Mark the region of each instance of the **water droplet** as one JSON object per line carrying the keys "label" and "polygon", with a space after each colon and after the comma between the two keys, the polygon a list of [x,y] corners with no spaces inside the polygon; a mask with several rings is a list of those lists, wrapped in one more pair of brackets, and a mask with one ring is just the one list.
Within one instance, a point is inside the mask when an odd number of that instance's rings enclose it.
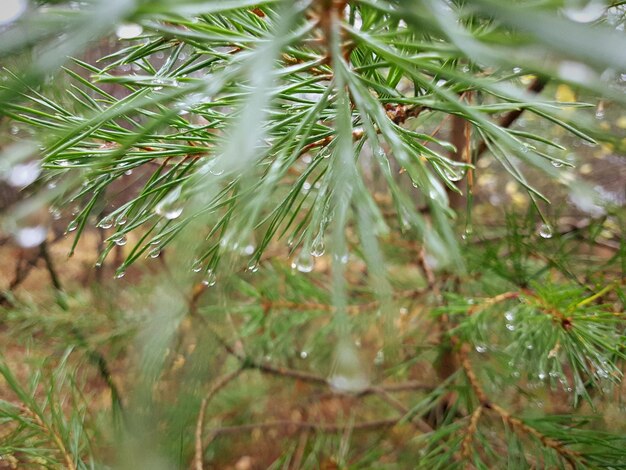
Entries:
{"label": "water droplet", "polygon": [[541,237],[545,239],[549,239],[553,237],[553,232],[551,226],[547,224],[541,224],[539,228],[538,232]]}
{"label": "water droplet", "polygon": [[311,184],[309,182],[305,181],[302,186],[302,192],[305,194],[309,192],[311,188]]}
{"label": "water droplet", "polygon": [[563,163],[559,161],[555,160],[551,160],[552,167],[559,168],[563,166]]}
{"label": "water droplet", "polygon": [[255,247],[253,244],[247,244],[243,249],[243,253],[246,255],[252,255],[254,252],[256,248]]}
{"label": "water droplet", "polygon": [[605,106],[604,101],[600,101],[597,106],[595,114],[596,119],[602,120],[605,116]]}
{"label": "water droplet", "polygon": [[483,345],[476,345],[475,348],[478,353],[485,353],[487,351],[487,347]]}
{"label": "water droplet", "polygon": [[304,351],[301,351],[299,355],[301,359],[307,359],[308,357],[308,352],[303,350]]}
{"label": "water droplet", "polygon": [[162,251],[158,248],[153,248],[149,253],[149,257],[153,259],[157,258],[160,256],[161,252]]}
{"label": "water droplet", "polygon": [[459,171],[447,169],[445,169],[444,172],[445,175],[450,181],[455,182],[459,181],[464,177],[464,173],[463,171]]}
{"label": "water droplet", "polygon": [[543,381],[547,376],[545,372],[541,372],[538,374],[538,378]]}
{"label": "water droplet", "polygon": [[383,350],[378,350],[374,359],[374,364],[378,366],[381,366],[384,362],[385,359]]}
{"label": "water droplet", "polygon": [[463,240],[466,240],[470,238],[473,233],[473,226],[471,225],[467,225],[465,228],[464,232],[461,237],[462,237]]}
{"label": "water droplet", "polygon": [[303,249],[300,253],[298,257],[292,262],[291,267],[303,273],[308,273],[314,270],[315,263],[314,259],[310,253]]}
{"label": "water droplet", "polygon": [[311,253],[311,255],[315,257],[319,257],[323,256],[325,252],[325,248],[323,232],[320,231],[314,240],[312,244]]}
{"label": "water droplet", "polygon": [[203,264],[201,260],[195,259],[192,265],[191,271],[196,272],[196,273],[201,271],[203,268]]}
{"label": "water droplet", "polygon": [[569,19],[575,22],[582,23],[589,23],[600,19],[606,10],[606,3],[602,0],[569,0],[565,2],[565,6],[561,9],[562,13]]}
{"label": "water droplet", "polygon": [[20,188],[26,187],[35,181],[41,173],[41,169],[38,162],[29,162],[27,163],[14,165],[9,171],[6,180],[10,186]]}
{"label": "water droplet", "polygon": [[213,270],[209,269],[206,273],[205,277],[202,281],[202,284],[208,287],[214,286],[215,285],[217,280],[216,275],[213,271]]}
{"label": "water droplet", "polygon": [[515,329],[515,325],[511,324],[506,324],[506,326],[507,330],[512,331],[516,330]]}
{"label": "water droplet", "polygon": [[28,4],[27,0],[3,0],[2,6],[0,9],[0,25],[4,25],[12,22],[16,20],[26,11]]}
{"label": "water droplet", "polygon": [[511,310],[510,310],[506,312],[505,311],[505,316],[506,320],[511,321],[513,321],[515,318],[515,312]]}
{"label": "water droplet", "polygon": [[56,165],[62,167],[68,167],[72,164],[67,160],[63,160],[65,159],[61,160],[57,160],[53,163]]}
{"label": "water droplet", "polygon": [[115,244],[119,246],[123,246],[127,244],[127,238],[124,234],[121,235],[113,240]]}
{"label": "water droplet", "polygon": [[139,36],[143,33],[143,27],[137,24],[120,24],[116,29],[116,36],[121,39],[131,39],[135,38]]}
{"label": "water droplet", "polygon": [[256,273],[259,269],[259,262],[258,264],[257,260],[251,260],[248,265],[247,268],[247,270],[253,273]]}
{"label": "water droplet", "polygon": [[350,393],[358,393],[368,388],[370,384],[369,379],[363,368],[357,351],[354,345],[349,340],[341,340],[338,345],[336,351],[331,375],[328,381],[329,385],[335,390],[339,392]]}
{"label": "water droplet", "polygon": [[133,174],[133,170],[131,169],[127,170],[124,173],[124,175],[129,176]]}
{"label": "water droplet", "polygon": [[123,269],[122,271],[117,271],[114,277],[116,279],[120,279],[124,277],[126,273]]}
{"label": "water droplet", "polygon": [[113,220],[111,216],[107,216],[100,220],[100,221],[97,225],[98,228],[106,229],[110,229],[113,225]]}
{"label": "water droplet", "polygon": [[67,232],[71,232],[75,231],[78,227],[78,222],[77,220],[72,220],[69,224],[68,223]]}
{"label": "water droplet", "polygon": [[183,212],[183,206],[181,203],[180,198],[182,191],[182,187],[178,186],[167,194],[155,207],[155,212],[159,215],[169,220],[177,219]]}
{"label": "water droplet", "polygon": [[210,168],[209,173],[215,176],[220,176],[224,173],[224,169],[222,168],[217,168],[216,165],[214,165]]}
{"label": "water droplet", "polygon": [[62,213],[60,209],[54,206],[49,208],[49,213],[50,213],[53,220],[60,220],[62,216]]}
{"label": "water droplet", "polygon": [[127,222],[127,218],[125,214],[122,214],[117,217],[116,222],[115,220],[116,225],[121,226],[125,225]]}
{"label": "water droplet", "polygon": [[41,245],[46,240],[48,229],[42,225],[36,225],[34,226],[26,226],[20,227],[15,231],[14,236],[16,243],[23,248],[32,248]]}

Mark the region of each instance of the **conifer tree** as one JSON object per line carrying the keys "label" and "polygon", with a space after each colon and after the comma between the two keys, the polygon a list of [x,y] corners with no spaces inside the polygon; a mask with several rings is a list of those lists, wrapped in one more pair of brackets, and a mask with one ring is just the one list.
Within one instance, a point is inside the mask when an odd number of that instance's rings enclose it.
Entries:
{"label": "conifer tree", "polygon": [[[119,0],[74,2],[9,0],[0,10],[0,126],[4,126],[0,165],[5,185],[20,191],[4,214],[2,228],[23,250],[35,250],[50,270],[58,304],[27,320],[28,302],[7,292],[5,312],[27,331],[41,329],[68,347],[26,382],[0,356],[0,374],[10,395],[0,401],[0,468],[149,468],[293,468],[621,468],[626,466],[623,375],[625,351],[623,194],[606,192],[579,171],[593,154],[618,160],[615,180],[623,192],[624,119],[626,46],[623,2],[598,0],[299,0]],[[94,269],[116,278],[113,289],[129,295],[109,312],[85,308],[62,288],[46,246],[53,242],[47,226],[62,224],[74,255],[81,239],[96,231],[102,239]],[[491,187],[492,203],[509,202],[486,217],[479,184],[488,166],[497,167],[504,187]],[[111,402],[94,410],[86,394],[85,371],[98,372],[109,390]],[[124,276],[148,261],[157,266],[139,282]],[[551,205],[550,198],[569,201],[570,208]],[[51,222],[42,221],[41,208],[49,209]]]}

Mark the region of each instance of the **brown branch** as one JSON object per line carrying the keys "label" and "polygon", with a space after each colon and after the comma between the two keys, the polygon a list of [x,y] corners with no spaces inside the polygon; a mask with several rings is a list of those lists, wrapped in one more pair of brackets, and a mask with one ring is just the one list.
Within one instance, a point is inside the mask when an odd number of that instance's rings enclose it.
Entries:
{"label": "brown branch", "polygon": [[480,384],[469,359],[469,346],[466,344],[462,344],[459,354],[462,366],[469,381],[473,391],[480,403],[482,408],[493,411],[500,416],[503,421],[511,427],[514,431],[520,435],[529,435],[537,439],[546,447],[553,449],[575,469],[577,467],[576,463],[576,459],[581,459],[581,453],[569,449],[561,442],[545,435],[533,427],[528,425],[518,418],[511,415],[508,411],[489,400]]}
{"label": "brown branch", "polygon": [[26,414],[32,417],[35,422],[45,433],[51,440],[61,454],[68,470],[76,470],[77,468],[73,458],[67,450],[60,436],[52,427],[45,423],[39,414],[35,412],[24,404],[19,404],[18,407]]}
{"label": "brown branch", "polygon": [[[482,406],[489,408],[491,405],[489,399],[481,386],[477,377],[471,365],[469,358],[469,345],[465,343],[460,347],[459,354],[460,363],[463,369],[473,391]],[[455,338],[455,342],[458,343],[458,339]]]}
{"label": "brown branch", "polygon": [[[243,369],[255,369],[261,372],[281,377],[294,379],[319,385],[328,386],[328,381],[325,377],[315,374],[303,371],[261,363],[253,361],[239,353],[230,345],[218,335],[214,333],[216,337],[228,353],[241,361]],[[391,384],[383,384],[369,387],[358,394],[358,396],[365,396],[373,394],[378,394],[381,390],[390,393],[417,390],[432,390],[433,386],[416,381],[409,381],[407,382]]]}
{"label": "brown branch", "polygon": [[[405,416],[409,415],[410,409],[394,397],[390,395],[390,393],[381,387],[372,387],[372,391],[384,401],[401,413]],[[414,416],[410,416],[410,423],[414,425],[417,429],[423,433],[428,433],[433,431],[433,429],[423,418],[419,418]]]}
{"label": "brown branch", "polygon": [[462,442],[462,456],[466,461],[469,468],[471,464],[472,449],[471,446],[473,438],[477,431],[479,419],[480,419],[483,410],[483,406],[480,406],[475,409],[470,418],[470,421],[467,429],[466,434]]}
{"label": "brown branch", "polygon": [[221,427],[214,430],[215,435],[243,432],[249,432],[258,429],[281,428],[287,428],[291,427],[298,430],[308,430],[320,433],[340,433],[348,429],[355,431],[363,431],[376,430],[382,428],[393,427],[399,423],[403,417],[396,418],[377,420],[345,425],[324,423],[318,423],[301,421],[283,420]]}
{"label": "brown branch", "polygon": [[[277,301],[265,300],[261,302],[265,312],[267,312],[273,309],[283,309],[301,311],[310,311],[315,310],[327,312],[336,312],[336,307],[327,304],[317,303],[303,303],[288,301]],[[355,314],[374,309],[380,305],[379,301],[375,300],[375,301],[357,305],[352,305],[345,307],[348,314]],[[412,298],[422,292],[420,289],[411,289],[409,290],[401,291],[394,294],[394,298],[398,299],[407,298]]]}
{"label": "brown branch", "polygon": [[205,445],[204,447],[202,439],[204,424],[204,418],[207,406],[210,400],[223,388],[233,380],[239,376],[243,369],[240,368],[223,376],[215,382],[202,400],[196,424],[195,437],[195,449],[194,462],[195,470],[203,470],[203,456]]}
{"label": "brown branch", "polygon": [[507,300],[516,299],[520,297],[520,292],[510,291],[511,292],[506,292],[487,299],[478,304],[474,305],[467,311],[467,316],[472,315],[493,305],[497,303],[503,302]]}
{"label": "brown branch", "polygon": [[557,452],[560,456],[568,462],[573,469],[578,467],[576,460],[581,460],[581,454],[566,447],[559,441],[545,435],[533,427],[528,425],[518,418],[514,417],[507,411],[498,405],[496,404],[491,404],[490,409],[497,413],[502,419],[508,425],[517,433],[521,435],[531,435],[540,441],[544,446],[552,449]]}
{"label": "brown branch", "polygon": [[573,326],[573,319],[554,307],[545,304],[542,299],[529,289],[523,289],[523,294],[528,297],[532,298],[536,303],[539,310],[548,315],[551,316],[556,323],[560,324],[561,327],[567,331],[571,330]]}

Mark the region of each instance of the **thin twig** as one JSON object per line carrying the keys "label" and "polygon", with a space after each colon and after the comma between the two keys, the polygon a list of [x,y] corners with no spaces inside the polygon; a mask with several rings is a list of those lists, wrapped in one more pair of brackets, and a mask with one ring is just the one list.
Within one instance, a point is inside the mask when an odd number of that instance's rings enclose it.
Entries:
{"label": "thin twig", "polygon": [[256,429],[282,428],[305,429],[315,432],[322,433],[339,433],[344,432],[348,426],[354,431],[361,431],[376,430],[382,428],[394,427],[404,417],[369,421],[353,424],[333,424],[286,420],[282,420],[258,423],[253,423],[241,425],[225,426],[215,429],[214,432],[218,435],[252,431]]}
{"label": "thin twig", "polygon": [[479,419],[480,419],[483,409],[483,405],[477,407],[471,415],[469,424],[467,429],[466,434],[462,442],[462,457],[466,460],[468,467],[472,464],[469,463],[471,462],[472,450],[471,446],[473,438],[477,431]]}
{"label": "thin twig", "polygon": [[513,416],[507,411],[498,405],[492,403],[490,409],[496,412],[502,419],[506,423],[516,432],[519,434],[531,435],[540,441],[544,446],[552,449],[557,452],[560,456],[568,462],[573,469],[577,468],[577,459],[580,460],[581,456],[579,452],[566,448],[561,442],[545,435],[533,427],[528,425],[519,419]]}
{"label": "thin twig", "polygon": [[564,459],[570,464],[573,469],[577,467],[576,459],[581,459],[581,453],[568,449],[564,444],[557,440],[549,437],[545,435],[533,427],[528,425],[518,418],[511,415],[508,411],[489,400],[480,384],[469,359],[469,345],[463,344],[460,349],[461,364],[473,390],[481,405],[484,409],[494,411],[507,424],[517,433],[521,435],[529,435],[537,439],[546,447],[553,449]]}
{"label": "thin twig", "polygon": [[225,375],[216,381],[202,400],[196,424],[195,437],[195,448],[194,465],[196,470],[203,470],[203,459],[204,447],[202,439],[204,424],[204,418],[207,406],[210,400],[223,388],[238,376],[243,371],[242,367]]}
{"label": "thin twig", "polygon": [[77,468],[73,458],[67,450],[60,436],[52,427],[45,423],[39,414],[35,412],[24,404],[19,405],[19,407],[24,413],[31,416],[40,428],[47,434],[63,457],[66,466],[68,470],[76,470]]}

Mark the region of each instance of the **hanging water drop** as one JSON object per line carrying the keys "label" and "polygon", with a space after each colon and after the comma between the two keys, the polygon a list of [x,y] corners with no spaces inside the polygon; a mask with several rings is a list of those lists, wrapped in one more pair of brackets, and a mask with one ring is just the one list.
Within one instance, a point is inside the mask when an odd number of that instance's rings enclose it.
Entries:
{"label": "hanging water drop", "polygon": [[16,20],[26,11],[28,4],[27,0],[3,0],[2,8],[0,8],[0,25],[4,25],[12,22]]}
{"label": "hanging water drop", "polygon": [[158,248],[153,248],[149,253],[149,257],[153,259],[155,259],[159,257],[161,253],[161,250]]}
{"label": "hanging water drop", "polygon": [[549,239],[552,238],[553,234],[552,228],[550,225],[546,224],[541,224],[539,228],[538,232],[541,237],[545,239]]}
{"label": "hanging water drop", "polygon": [[445,169],[444,172],[446,178],[453,182],[456,182],[461,180],[464,176],[464,172],[462,171],[454,171],[449,169]]}
{"label": "hanging water drop", "polygon": [[214,165],[210,168],[209,173],[215,176],[220,176],[224,173],[224,169],[222,168],[217,168],[216,165]]}
{"label": "hanging water drop", "polygon": [[32,248],[41,245],[46,240],[48,229],[42,225],[34,225],[32,226],[26,226],[20,227],[15,231],[14,236],[16,243],[23,248]]}
{"label": "hanging water drop", "polygon": [[476,345],[475,348],[478,353],[485,353],[487,351],[487,347],[486,347],[482,345]]}
{"label": "hanging water drop", "polygon": [[201,260],[197,259],[193,262],[191,270],[196,273],[201,271],[203,267],[202,262]]}
{"label": "hanging water drop", "polygon": [[563,166],[563,163],[557,160],[551,160],[552,167],[559,168]]}
{"label": "hanging water drop", "polygon": [[378,350],[374,359],[374,364],[378,366],[380,366],[384,364],[385,359],[383,350]]}
{"label": "hanging water drop", "polygon": [[569,19],[575,22],[582,23],[589,23],[600,19],[606,10],[607,6],[604,0],[569,0],[565,2],[565,6],[561,9],[562,13]]}
{"label": "hanging water drop", "polygon": [[120,24],[116,29],[116,36],[121,39],[132,39],[137,37],[141,35],[143,31],[142,25],[134,24]]}
{"label": "hanging water drop", "polygon": [[62,216],[62,213],[60,209],[54,206],[49,208],[49,213],[50,213],[53,220],[60,220]]}
{"label": "hanging water drop", "polygon": [[259,269],[259,262],[258,264],[257,260],[251,260],[248,265],[247,268],[247,270],[253,273],[256,273]]}
{"label": "hanging water drop", "polygon": [[124,235],[122,235],[114,239],[114,243],[118,246],[123,246],[127,244],[127,237]]}
{"label": "hanging water drop", "polygon": [[123,270],[116,272],[116,273],[114,277],[116,279],[120,279],[124,277],[126,273],[124,270]]}
{"label": "hanging water drop", "polygon": [[30,163],[18,164],[13,166],[8,173],[6,180],[10,186],[18,188],[23,188],[29,185],[35,181],[41,173],[41,169],[38,162],[28,162]]}
{"label": "hanging water drop", "polygon": [[298,270],[299,272],[306,273],[310,273],[314,268],[315,264],[314,259],[310,253],[306,249],[302,249],[298,257],[292,262],[291,267]]}
{"label": "hanging water drop", "polygon": [[210,287],[215,285],[217,280],[216,275],[211,269],[208,269],[206,273],[205,277],[202,281],[202,284],[208,287]]}
{"label": "hanging water drop", "polygon": [[178,186],[167,194],[155,207],[155,212],[159,215],[169,220],[177,219],[183,212],[183,206],[181,203],[180,198],[182,191],[182,187]]}
{"label": "hanging water drop", "polygon": [[75,231],[78,227],[78,222],[77,220],[73,220],[68,224],[67,228],[67,232],[71,232]]}
{"label": "hanging water drop", "polygon": [[337,391],[347,393],[358,393],[367,389],[370,384],[369,379],[363,367],[357,351],[353,344],[347,338],[339,341],[336,351],[331,375],[328,381],[330,386]]}
{"label": "hanging water drop", "polygon": [[315,257],[320,257],[324,255],[325,251],[325,247],[323,233],[324,232],[320,231],[313,242],[311,250],[311,255]]}
{"label": "hanging water drop", "polygon": [[105,229],[110,229],[113,225],[113,219],[111,216],[107,216],[100,220],[100,221],[97,225],[98,228]]}

